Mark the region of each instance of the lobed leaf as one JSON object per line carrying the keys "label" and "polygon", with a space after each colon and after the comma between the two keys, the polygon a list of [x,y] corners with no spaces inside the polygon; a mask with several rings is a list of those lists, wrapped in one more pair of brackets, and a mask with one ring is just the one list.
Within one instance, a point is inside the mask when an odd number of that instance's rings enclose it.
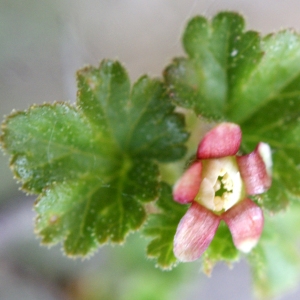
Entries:
{"label": "lobed leaf", "polygon": [[110,61],[104,61],[99,69],[91,67],[86,68],[78,72],[78,86],[79,90],[77,103],[84,113],[95,125],[100,127],[102,133],[111,137],[120,152],[130,153],[131,156],[146,156],[149,158],[165,162],[173,161],[182,157],[185,152],[185,148],[182,143],[189,137],[184,129],[184,120],[181,114],[174,113],[175,106],[171,103],[163,85],[159,80],[150,79],[146,76],[142,76],[133,86],[132,90],[129,89],[130,85],[128,77],[121,65]]}
{"label": "lobed leaf", "polygon": [[239,14],[223,12],[216,15],[210,23],[205,17],[195,17],[188,24],[184,33],[183,40],[183,44],[189,58],[183,58],[175,59],[171,65],[166,68],[165,73],[165,79],[169,88],[170,94],[178,105],[193,109],[196,113],[212,119],[225,119],[233,90],[255,67],[255,62],[261,57],[262,52],[259,48],[259,37],[257,33],[253,32],[244,32],[244,20]]}
{"label": "lobed leaf", "polygon": [[213,268],[216,263],[222,261],[229,264],[237,261],[240,256],[240,252],[236,248],[233,243],[232,237],[230,232],[228,226],[222,221],[219,226],[217,231],[210,245],[203,255],[203,270],[206,274],[210,275]]}
{"label": "lobed leaf", "polygon": [[299,226],[299,203],[293,205],[283,214],[278,214],[274,216],[266,216],[265,221],[265,229],[260,242],[256,248],[249,254],[248,259],[251,266],[254,282],[254,289],[258,296],[262,299],[278,296],[297,286],[299,281],[300,257],[299,248],[295,242],[295,240],[299,240],[298,232],[294,228]]}
{"label": "lobed leaf", "polygon": [[145,220],[146,214],[143,203],[153,200],[157,195],[157,180],[158,170],[156,165],[149,161],[137,160],[134,165],[126,167],[126,162],[120,164],[120,168],[116,170],[114,175],[108,181],[104,182],[95,175],[84,176],[78,180],[57,185],[45,191],[38,200],[35,208],[38,214],[36,226],[36,231],[42,238],[42,243],[53,244],[64,238],[64,250],[69,255],[86,255],[93,250],[100,244],[109,242],[118,243],[123,243],[124,239],[128,232],[139,228]]}
{"label": "lobed leaf", "polygon": [[160,199],[155,203],[161,212],[150,215],[149,219],[143,231],[144,235],[152,238],[152,239],[147,248],[147,253],[148,257],[153,258],[157,261],[158,266],[163,269],[170,269],[177,264],[177,260],[173,252],[173,242],[177,227],[180,220],[183,216],[187,210],[187,206],[181,205],[174,201],[172,195],[172,191],[169,185],[162,183]]}
{"label": "lobed leaf", "polygon": [[101,147],[101,142],[89,124],[75,108],[65,103],[56,103],[52,105],[33,106],[26,112],[17,112],[8,117],[3,126],[3,131],[2,142],[7,152],[12,155],[11,162],[11,166],[17,178],[21,181],[25,190],[34,193],[40,193],[44,187],[48,187],[54,182],[61,182],[76,178],[87,172],[99,172],[103,174],[109,173],[114,163],[109,154],[114,152],[113,146],[107,140],[107,147]]}
{"label": "lobed leaf", "polygon": [[261,196],[261,202],[263,206],[271,212],[275,212],[286,208],[290,201],[300,201],[300,172],[299,168],[300,162],[299,154],[300,148],[299,138],[300,130],[300,123],[299,125],[295,119],[294,121],[282,123],[282,120],[278,119],[278,124],[270,126],[263,126],[254,131],[252,126],[245,126],[244,133],[245,131],[245,144],[249,147],[253,146],[253,141],[260,140],[268,143],[273,148],[273,182],[270,190]]}
{"label": "lobed leaf", "polygon": [[3,124],[2,146],[11,157],[11,165],[15,175],[20,180],[27,191],[40,194],[35,207],[37,212],[36,231],[41,237],[43,243],[53,244],[63,240],[65,252],[70,255],[87,255],[101,244],[108,242],[122,243],[128,233],[139,228],[146,219],[145,203],[156,199],[159,195],[159,174],[157,161],[170,162],[178,159],[184,155],[185,151],[184,143],[189,136],[184,129],[184,120],[182,115],[174,112],[174,106],[170,101],[161,81],[143,76],[130,89],[130,81],[124,68],[117,62],[107,60],[102,62],[99,68],[87,67],[78,72],[78,97],[76,107],[62,102],[51,105],[32,106],[28,111],[15,113],[8,117]]}

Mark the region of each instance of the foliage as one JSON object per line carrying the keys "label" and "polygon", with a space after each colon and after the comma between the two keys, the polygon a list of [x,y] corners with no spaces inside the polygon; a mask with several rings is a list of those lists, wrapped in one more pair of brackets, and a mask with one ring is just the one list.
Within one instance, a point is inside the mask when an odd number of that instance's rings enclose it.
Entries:
{"label": "foliage", "polygon": [[146,219],[145,203],[155,200],[159,195],[159,178],[158,161],[168,162],[182,157],[185,151],[183,143],[188,136],[184,129],[184,121],[182,116],[174,112],[174,107],[167,97],[162,82],[144,76],[137,81],[131,90],[127,73],[119,63],[107,60],[102,62],[99,68],[88,67],[78,72],[78,83],[79,91],[76,107],[63,103],[56,103],[52,105],[33,106],[28,111],[15,113],[8,118],[3,125],[2,141],[5,150],[12,155],[11,163],[15,176],[23,183],[23,188],[29,192],[40,194],[35,207],[37,212],[36,231],[41,237],[43,243],[53,244],[63,240],[65,252],[69,255],[87,255],[101,244],[108,242],[122,243],[129,232],[138,229]]}
{"label": "foliage", "polygon": [[[263,37],[257,32],[245,30],[244,19],[237,13],[221,12],[211,20],[199,16],[190,20],[183,35],[183,46],[188,56],[174,59],[170,65],[165,68],[163,80],[141,77],[132,87],[124,67],[118,61],[104,60],[98,68],[87,67],[77,72],[78,96],[76,104],[58,103],[30,107],[27,111],[13,113],[3,121],[1,141],[3,150],[10,155],[11,168],[25,191],[39,195],[34,208],[37,212],[36,231],[43,243],[52,244],[63,242],[65,253],[72,256],[87,256],[104,243],[123,243],[128,233],[138,230],[144,224],[143,235],[151,238],[147,251],[148,256],[155,258],[160,267],[167,270],[178,263],[172,251],[173,239],[178,223],[187,208],[173,202],[171,187],[161,180],[161,170],[165,170],[166,163],[173,163],[175,174],[186,152],[188,135],[183,114],[175,112],[176,106],[190,110],[208,122],[230,121],[240,125],[243,132],[243,150],[250,153],[259,141],[267,142],[273,150],[273,185],[269,191],[255,199],[264,210],[266,217],[265,231],[258,246],[248,257],[253,271],[256,286],[261,295],[270,295],[277,291],[280,283],[280,292],[298,279],[300,260],[295,244],[299,238],[293,224],[288,220],[298,220],[295,216],[299,209],[282,217],[271,217],[275,212],[282,216],[289,205],[298,205],[300,197],[300,117],[300,36],[291,30],[286,30]],[[230,233],[225,225],[221,224],[213,241],[204,256],[204,268],[207,273],[217,261],[235,262],[241,254],[234,248]],[[290,274],[288,281],[278,277],[277,273]],[[174,174],[162,179],[168,182],[174,178]],[[281,230],[285,238],[283,243],[278,234]],[[190,154],[197,149],[188,149]]]}

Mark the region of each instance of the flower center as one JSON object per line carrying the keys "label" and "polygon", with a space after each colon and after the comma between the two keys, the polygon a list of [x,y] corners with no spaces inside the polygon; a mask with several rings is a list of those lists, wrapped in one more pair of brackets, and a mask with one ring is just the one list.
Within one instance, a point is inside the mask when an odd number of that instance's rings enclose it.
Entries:
{"label": "flower center", "polygon": [[207,208],[215,212],[222,212],[227,210],[244,198],[244,193],[243,184],[238,167],[235,156],[205,160],[203,163],[202,179],[199,190],[195,200]]}

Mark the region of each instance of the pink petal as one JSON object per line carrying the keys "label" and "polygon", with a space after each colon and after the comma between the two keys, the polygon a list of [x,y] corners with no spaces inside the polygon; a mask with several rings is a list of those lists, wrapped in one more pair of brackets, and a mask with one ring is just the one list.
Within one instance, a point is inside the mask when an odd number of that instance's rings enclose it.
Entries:
{"label": "pink petal", "polygon": [[271,173],[271,167],[272,163],[271,156],[271,150],[268,144],[263,143],[259,143],[254,151],[249,154],[242,156],[237,156],[237,161],[242,178],[244,182],[246,188],[247,194],[251,195],[260,194],[264,192],[270,188],[272,182]]}
{"label": "pink petal", "polygon": [[173,194],[174,200],[180,203],[185,204],[193,201],[197,194],[199,190],[201,179],[202,163],[198,161],[198,162],[193,163],[185,172],[175,185],[173,190]]}
{"label": "pink petal", "polygon": [[240,146],[242,135],[241,129],[238,125],[231,123],[222,123],[215,127],[207,133],[201,141],[198,147],[197,155],[199,159],[205,159],[218,158],[227,156],[231,156],[235,155],[238,151]]}
{"label": "pink petal", "polygon": [[204,207],[195,202],[193,202],[191,206],[187,212],[181,220],[178,226],[177,231],[174,238],[174,254],[180,261],[184,262],[188,262],[193,261],[199,258],[207,248],[211,242],[214,236],[220,222],[220,218]]}
{"label": "pink petal", "polygon": [[246,253],[250,251],[257,243],[261,235],[263,228],[264,220],[263,213],[260,207],[255,204],[254,202],[247,198],[246,199],[234,206],[226,212],[222,214],[222,218],[227,224],[231,232],[234,244],[237,249]]}

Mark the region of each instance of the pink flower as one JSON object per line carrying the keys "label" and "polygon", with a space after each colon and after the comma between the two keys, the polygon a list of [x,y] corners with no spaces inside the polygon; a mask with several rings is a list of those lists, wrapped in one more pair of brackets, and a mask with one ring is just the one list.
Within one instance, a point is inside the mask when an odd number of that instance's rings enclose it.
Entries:
{"label": "pink flower", "polygon": [[197,152],[197,160],[186,171],[176,184],[173,191],[174,200],[182,204],[191,203],[190,207],[179,223],[174,240],[174,252],[179,261],[192,261],[198,259],[208,247],[213,238],[221,220],[225,221],[229,228],[236,248],[244,252],[248,252],[257,244],[262,232],[264,220],[262,209],[246,196],[264,193],[271,185],[271,169],[272,163],[270,146],[264,143],[259,143],[254,151],[249,154],[241,156],[237,155],[241,142],[242,134],[239,126],[232,123],[222,123],[208,132],[199,144]]}

